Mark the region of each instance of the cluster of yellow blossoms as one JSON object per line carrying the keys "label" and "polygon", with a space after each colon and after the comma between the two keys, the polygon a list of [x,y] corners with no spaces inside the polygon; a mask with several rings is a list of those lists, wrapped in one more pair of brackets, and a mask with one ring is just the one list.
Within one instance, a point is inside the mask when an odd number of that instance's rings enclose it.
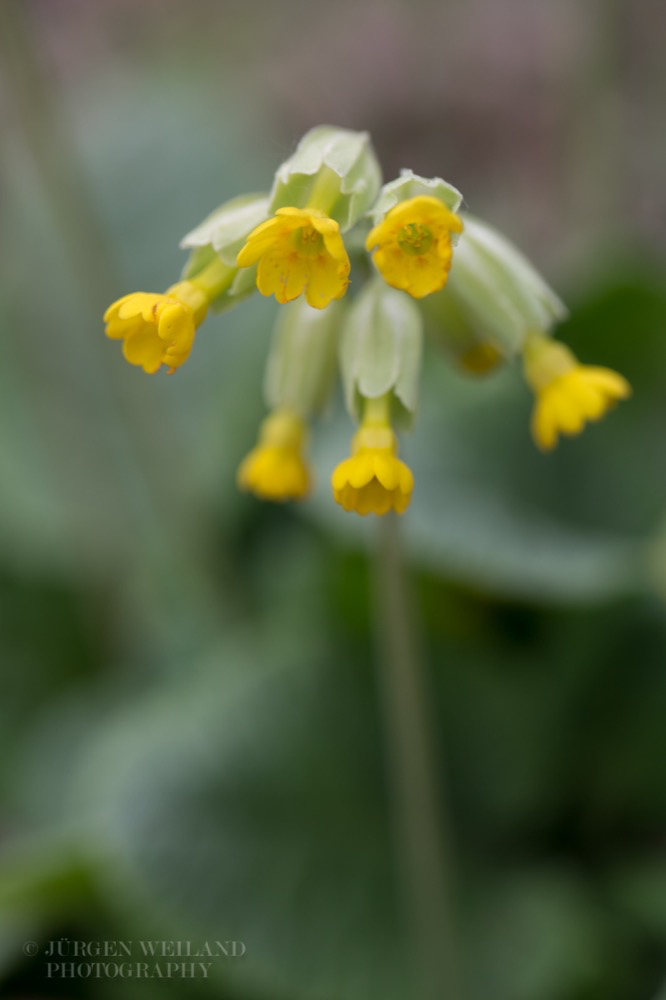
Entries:
{"label": "cluster of yellow blossoms", "polygon": [[[550,330],[566,312],[559,300],[515,247],[488,226],[459,212],[463,196],[444,180],[421,178],[407,170],[382,188],[380,170],[366,134],[322,126],[305,135],[293,156],[278,169],[270,194],[242,196],[222,206],[182,241],[193,251],[182,280],[162,294],[139,292],[122,297],[105,312],[106,335],[122,341],[125,359],[152,374],[165,365],[171,374],[190,356],[197,330],[209,311],[230,308],[256,289],[286,307],[278,323],[268,363],[267,400],[270,411],[261,428],[258,444],[241,463],[238,484],[263,499],[278,501],[304,498],[313,480],[305,455],[309,421],[329,393],[338,358],[348,407],[359,423],[350,455],[334,469],[331,480],[334,499],[347,511],[369,514],[403,513],[411,501],[413,474],[399,458],[395,424],[409,424],[416,407],[423,329],[431,330],[469,371],[486,371],[503,359],[522,354],[526,380],[536,397],[531,426],[535,442],[543,451],[554,447],[560,434],[574,435],[631,392],[625,378],[606,368],[581,366],[569,349],[551,339]],[[360,269],[364,254],[371,254],[376,274],[361,284],[356,296],[347,295],[352,267],[348,247]],[[353,229],[361,237],[344,242],[343,235]]]}

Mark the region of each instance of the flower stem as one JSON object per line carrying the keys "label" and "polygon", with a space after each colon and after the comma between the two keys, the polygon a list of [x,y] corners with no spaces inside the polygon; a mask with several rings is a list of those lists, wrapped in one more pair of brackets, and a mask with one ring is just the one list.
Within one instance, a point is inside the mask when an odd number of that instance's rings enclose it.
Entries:
{"label": "flower stem", "polygon": [[381,517],[381,542],[375,587],[379,652],[379,686],[383,706],[389,775],[392,797],[395,848],[399,861],[413,960],[417,968],[418,989],[411,995],[427,1000],[462,1000],[457,968],[458,948],[451,910],[451,878],[448,840],[440,798],[441,784],[435,764],[434,728],[426,673],[413,632],[409,597],[402,565],[397,516]]}
{"label": "flower stem", "polygon": [[237,272],[237,268],[228,266],[216,255],[206,267],[187,280],[204,291],[209,301],[213,301],[229,287]]}
{"label": "flower stem", "polygon": [[364,399],[363,408],[363,425],[377,425],[382,427],[389,426],[390,416],[390,405],[391,395],[388,393],[382,396],[372,398],[368,397]]}

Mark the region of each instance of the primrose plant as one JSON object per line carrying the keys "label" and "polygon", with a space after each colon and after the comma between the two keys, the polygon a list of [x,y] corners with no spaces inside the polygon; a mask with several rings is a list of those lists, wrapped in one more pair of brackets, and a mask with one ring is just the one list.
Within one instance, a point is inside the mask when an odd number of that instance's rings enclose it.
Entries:
{"label": "primrose plant", "polygon": [[[322,125],[305,134],[293,155],[277,169],[270,193],[242,195],[225,203],[184,238],[181,245],[192,250],[181,280],[162,293],[134,292],[119,299],[105,312],[106,336],[121,341],[125,359],[153,374],[165,366],[173,374],[188,358],[208,310],[221,311],[239,303],[256,290],[281,304],[267,363],[265,390],[268,413],[260,428],[257,445],[242,462],[237,476],[240,487],[270,501],[298,500],[308,495],[312,478],[306,455],[309,423],[328,401],[339,368],[348,410],[357,424],[350,455],[333,470],[331,481],[334,499],[346,510],[364,515],[406,511],[415,485],[410,469],[399,459],[396,429],[409,429],[416,409],[424,330],[443,343],[469,372],[486,372],[505,359],[522,356],[525,377],[535,396],[531,427],[538,448],[552,450],[561,434],[575,434],[631,392],[626,379],[608,368],[581,365],[569,349],[551,338],[553,326],[567,314],[563,304],[520,252],[509,241],[485,223],[460,212],[462,195],[441,178],[423,178],[408,170],[382,187],[381,171],[367,134]],[[352,296],[348,293],[352,260],[355,266]]]}

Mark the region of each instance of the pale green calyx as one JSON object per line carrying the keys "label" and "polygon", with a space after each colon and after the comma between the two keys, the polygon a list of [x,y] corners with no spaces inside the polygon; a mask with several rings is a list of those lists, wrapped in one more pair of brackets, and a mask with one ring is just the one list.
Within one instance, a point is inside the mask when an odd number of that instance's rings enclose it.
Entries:
{"label": "pale green calyx", "polygon": [[236,267],[236,257],[251,231],[268,217],[268,194],[252,194],[236,197],[224,203],[181,240],[180,247],[192,250],[181,277],[186,280],[196,280],[216,258],[227,271],[227,280],[221,283],[221,289],[211,301],[211,308],[218,313],[237,304],[256,290],[256,267],[240,270]]}
{"label": "pale green calyx", "polygon": [[362,401],[391,395],[395,420],[408,426],[418,404],[418,385],[422,352],[422,319],[418,308],[408,295],[388,287],[381,279],[374,279],[366,285],[349,310],[342,330],[340,354],[340,362],[346,402],[350,414],[358,420],[362,414]]}
{"label": "pale green calyx", "polygon": [[520,352],[528,335],[534,332],[547,333],[567,315],[566,307],[522,253],[504,236],[478,219],[463,215],[464,228],[455,251],[447,285],[443,290],[429,297],[422,306],[430,327],[440,340],[450,340],[455,353],[459,353],[458,346],[467,342],[488,344],[504,356],[511,357]]}
{"label": "pale green calyx", "polygon": [[346,307],[342,301],[333,302],[323,310],[310,307],[302,297],[280,309],[274,331],[265,374],[264,395],[268,408],[272,410],[287,410],[305,419],[322,410],[329,399],[336,375],[339,334]]}
{"label": "pale green calyx", "polygon": [[506,359],[506,353],[498,350],[494,342],[471,321],[468,313],[455,295],[446,295],[437,293],[422,300],[420,304],[425,320],[427,334],[452,360],[469,373],[480,375],[490,372]]}
{"label": "pale green calyx", "polygon": [[252,194],[237,197],[225,202],[180,241],[180,247],[188,249],[211,247],[228,266],[235,268],[237,255],[250,233],[269,216],[269,196],[265,194]]}
{"label": "pale green calyx", "polygon": [[373,150],[368,132],[358,132],[327,126],[319,126],[311,130],[301,139],[294,154],[277,169],[270,197],[270,213],[286,207],[309,208],[319,211],[338,222],[343,232],[351,228],[366,212],[377,196],[381,183],[381,170]]}
{"label": "pale green calyx", "polygon": [[452,212],[457,212],[462,202],[462,195],[459,190],[441,178],[424,178],[416,174],[411,169],[402,169],[399,177],[389,182],[383,186],[375,203],[368,214],[375,225],[379,224],[386,215],[400,202],[423,196],[435,198],[440,201]]}

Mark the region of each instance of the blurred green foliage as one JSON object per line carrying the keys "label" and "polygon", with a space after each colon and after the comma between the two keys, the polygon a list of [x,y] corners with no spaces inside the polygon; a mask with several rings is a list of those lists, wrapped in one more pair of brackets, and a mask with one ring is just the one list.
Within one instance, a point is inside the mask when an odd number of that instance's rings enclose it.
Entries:
{"label": "blurred green foliage", "polygon": [[[327,474],[346,449],[351,429],[339,406],[318,429],[316,494],[299,509],[271,508],[236,493],[233,475],[261,416],[262,363],[274,311],[258,299],[205,325],[191,360],[174,379],[143,377],[100,334],[106,302],[131,287],[165,287],[181,265],[176,240],[218,201],[268,182],[275,149],[268,125],[231,90],[212,92],[194,70],[184,80],[158,68],[125,76],[121,89],[99,79],[95,92],[71,107],[73,156],[117,273],[100,273],[92,246],[87,274],[73,265],[82,229],[62,232],[48,165],[36,168],[18,134],[6,145],[0,299],[0,653],[4,667],[1,730],[0,968],[8,997],[47,995],[97,997],[218,996],[237,1000],[402,1000],[410,996],[401,905],[396,882],[375,681],[371,584],[375,525],[345,515],[330,499]],[[561,335],[585,361],[617,367],[632,381],[635,398],[552,456],[538,455],[527,436],[530,401],[516,366],[476,382],[452,370],[434,351],[428,359],[419,423],[403,449],[418,481],[413,506],[401,523],[422,615],[454,832],[458,902],[469,997],[499,1000],[653,1000],[666,967],[666,726],[666,631],[660,537],[666,502],[663,430],[666,394],[666,287],[661,263],[642,252],[607,264],[579,295]],[[245,956],[214,962],[209,982],[44,981],[44,956],[24,957],[22,943],[64,937],[79,939],[241,940]]]}

